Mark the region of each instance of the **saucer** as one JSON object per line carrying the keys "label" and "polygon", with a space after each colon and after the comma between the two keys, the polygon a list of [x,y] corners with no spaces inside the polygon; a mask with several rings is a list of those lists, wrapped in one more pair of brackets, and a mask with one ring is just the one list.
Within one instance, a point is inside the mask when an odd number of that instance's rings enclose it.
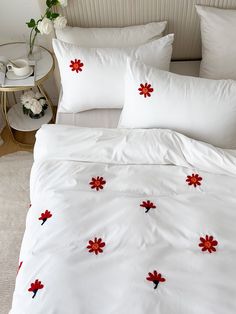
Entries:
{"label": "saucer", "polygon": [[30,70],[27,75],[21,76],[14,75],[16,74],[12,71],[8,71],[6,74],[6,77],[10,80],[20,80],[25,79],[32,75],[33,71],[33,67],[30,67]]}

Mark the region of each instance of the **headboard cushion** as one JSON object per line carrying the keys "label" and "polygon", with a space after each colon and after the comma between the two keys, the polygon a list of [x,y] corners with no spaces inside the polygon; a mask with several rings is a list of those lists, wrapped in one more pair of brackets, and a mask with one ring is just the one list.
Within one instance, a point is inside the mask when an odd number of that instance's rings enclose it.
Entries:
{"label": "headboard cushion", "polygon": [[67,8],[60,9],[62,14],[66,16],[68,20],[68,24],[72,26],[89,27],[118,27],[142,24],[157,21],[167,20],[168,22],[166,33],[175,33],[175,41],[173,55],[173,60],[188,60],[201,58],[201,45],[199,19],[196,13],[195,4],[213,6],[221,8],[225,8],[236,9],[236,0],[69,0]]}

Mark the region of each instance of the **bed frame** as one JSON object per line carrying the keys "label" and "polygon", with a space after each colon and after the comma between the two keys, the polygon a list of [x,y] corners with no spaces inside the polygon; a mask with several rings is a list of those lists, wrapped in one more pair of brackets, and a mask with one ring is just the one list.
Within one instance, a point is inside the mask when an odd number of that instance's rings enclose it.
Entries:
{"label": "bed frame", "polygon": [[59,11],[67,17],[69,25],[73,26],[88,27],[118,27],[142,24],[155,21],[167,20],[169,22],[165,33],[175,33],[175,40],[173,54],[173,60],[195,60],[201,58],[201,43],[199,21],[194,5],[197,4],[227,8],[236,9],[236,0],[69,0],[66,8]]}

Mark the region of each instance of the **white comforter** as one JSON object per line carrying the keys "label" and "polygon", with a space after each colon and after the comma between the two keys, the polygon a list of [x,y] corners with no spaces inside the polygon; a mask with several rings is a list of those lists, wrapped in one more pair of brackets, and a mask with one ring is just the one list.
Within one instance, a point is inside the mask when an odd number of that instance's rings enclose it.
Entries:
{"label": "white comforter", "polygon": [[46,125],[38,132],[35,153],[35,160],[31,177],[31,207],[28,214],[26,228],[19,261],[19,268],[11,313],[16,314],[229,314],[236,314],[236,158],[229,152],[190,139],[177,133],[166,130],[124,130],[92,129]]}

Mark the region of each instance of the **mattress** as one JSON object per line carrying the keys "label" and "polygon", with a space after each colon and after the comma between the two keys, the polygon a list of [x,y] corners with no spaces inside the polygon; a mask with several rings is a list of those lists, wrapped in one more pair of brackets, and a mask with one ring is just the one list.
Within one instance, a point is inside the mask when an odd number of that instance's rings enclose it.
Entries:
{"label": "mattress", "polygon": [[[99,127],[112,128],[116,128],[120,117],[121,109],[100,109],[90,110],[78,113],[68,113],[60,112],[60,102],[59,102],[57,115],[56,122],[57,124],[72,125],[84,127]],[[170,71],[174,73],[182,75],[195,76],[199,76],[200,61],[171,61]]]}

